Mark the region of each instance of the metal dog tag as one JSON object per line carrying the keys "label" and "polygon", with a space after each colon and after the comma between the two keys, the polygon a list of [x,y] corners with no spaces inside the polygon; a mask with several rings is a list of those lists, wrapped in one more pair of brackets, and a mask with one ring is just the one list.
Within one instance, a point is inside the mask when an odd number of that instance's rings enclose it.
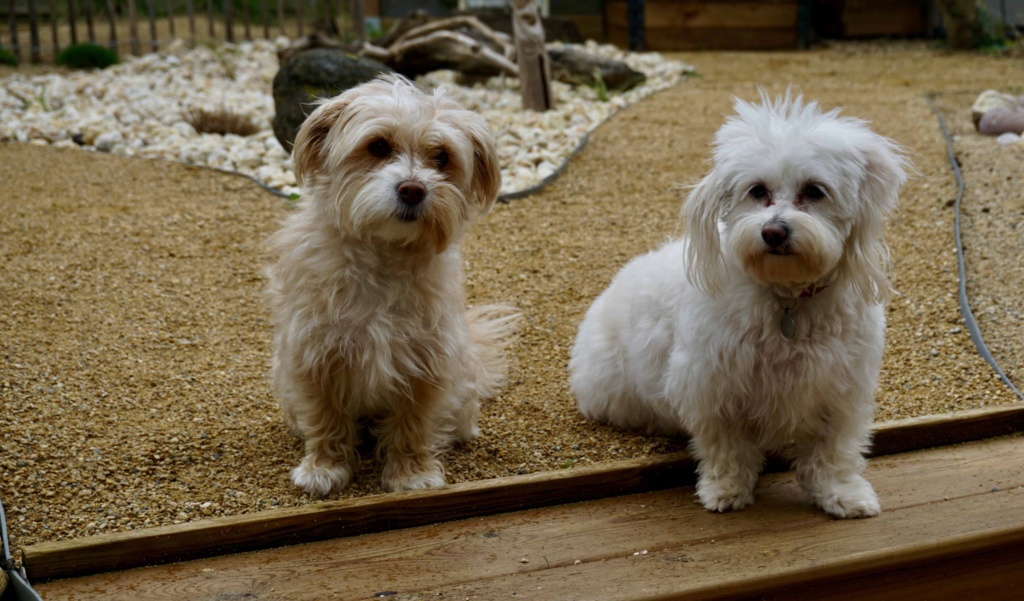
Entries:
{"label": "metal dog tag", "polygon": [[784,338],[790,339],[796,334],[796,322],[790,314],[790,308],[786,308],[780,322],[780,331]]}

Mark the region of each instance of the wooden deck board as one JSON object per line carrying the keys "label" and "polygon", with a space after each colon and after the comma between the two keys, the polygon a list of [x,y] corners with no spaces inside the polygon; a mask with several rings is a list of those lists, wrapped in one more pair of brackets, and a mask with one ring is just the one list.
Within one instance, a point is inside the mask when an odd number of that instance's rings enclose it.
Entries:
{"label": "wooden deck board", "polygon": [[724,515],[710,514],[694,504],[690,487],[585,502],[203,560],[53,582],[37,586],[45,598],[104,599],[210,599],[368,599],[381,592],[396,591],[399,599],[495,599],[504,598],[565,599],[738,598],[771,590],[783,597],[794,590],[821,599],[857,591],[860,598],[870,598],[869,591],[881,591],[898,600],[900,591],[984,592],[989,601],[1008,591],[1020,595],[1024,581],[1024,437],[1019,436],[873,459],[868,474],[883,500],[884,514],[870,520],[834,521],[810,506],[788,472],[763,477],[754,507]]}

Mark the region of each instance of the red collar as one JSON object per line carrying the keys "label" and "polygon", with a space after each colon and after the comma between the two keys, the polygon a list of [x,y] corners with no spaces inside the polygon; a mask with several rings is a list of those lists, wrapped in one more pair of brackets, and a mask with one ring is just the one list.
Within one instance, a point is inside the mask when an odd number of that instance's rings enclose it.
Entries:
{"label": "red collar", "polygon": [[812,297],[823,290],[827,288],[827,285],[823,285],[819,287],[817,287],[812,284],[802,291],[799,296],[801,298],[808,298]]}

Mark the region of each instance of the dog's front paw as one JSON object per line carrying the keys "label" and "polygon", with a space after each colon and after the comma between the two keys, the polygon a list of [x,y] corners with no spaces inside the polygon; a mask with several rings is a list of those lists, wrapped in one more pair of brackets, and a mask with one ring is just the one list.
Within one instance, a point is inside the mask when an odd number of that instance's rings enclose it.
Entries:
{"label": "dog's front paw", "polygon": [[721,512],[742,509],[750,505],[755,501],[752,487],[746,486],[738,480],[725,478],[713,479],[702,477],[698,483],[697,494],[702,505],[709,511]]}
{"label": "dog's front paw", "polygon": [[437,469],[415,473],[397,477],[395,476],[385,477],[383,481],[383,487],[386,491],[391,492],[439,487],[446,485],[446,480],[441,470]]}
{"label": "dog's front paw", "polygon": [[838,518],[863,518],[876,516],[880,513],[881,509],[877,496],[870,483],[862,477],[858,475],[847,480],[835,483],[815,495],[815,501],[826,513]]}
{"label": "dog's front paw", "polygon": [[318,462],[314,457],[306,456],[298,466],[292,470],[291,477],[294,484],[309,494],[314,497],[324,497],[336,489],[342,489],[352,480],[353,472],[349,466],[343,464]]}

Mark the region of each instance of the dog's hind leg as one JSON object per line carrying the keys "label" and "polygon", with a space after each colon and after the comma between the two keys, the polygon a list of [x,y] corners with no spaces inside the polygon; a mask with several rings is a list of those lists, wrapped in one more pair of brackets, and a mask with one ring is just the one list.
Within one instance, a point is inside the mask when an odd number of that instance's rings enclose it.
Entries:
{"label": "dog's hind leg", "polygon": [[493,397],[500,391],[506,380],[508,367],[505,350],[514,339],[516,326],[521,316],[514,308],[496,305],[471,308],[467,313],[468,336],[469,342],[465,349],[462,359],[464,378],[455,385],[453,401],[455,405],[451,420],[452,437],[460,442],[475,439],[481,433],[477,423],[482,401]]}
{"label": "dog's hind leg", "polygon": [[411,385],[411,398],[401,399],[391,412],[380,420],[374,428],[385,463],[382,479],[383,488],[387,491],[395,491],[437,487],[446,484],[441,462],[437,457],[443,443],[441,423],[441,405],[449,391],[435,383],[419,379]]}

